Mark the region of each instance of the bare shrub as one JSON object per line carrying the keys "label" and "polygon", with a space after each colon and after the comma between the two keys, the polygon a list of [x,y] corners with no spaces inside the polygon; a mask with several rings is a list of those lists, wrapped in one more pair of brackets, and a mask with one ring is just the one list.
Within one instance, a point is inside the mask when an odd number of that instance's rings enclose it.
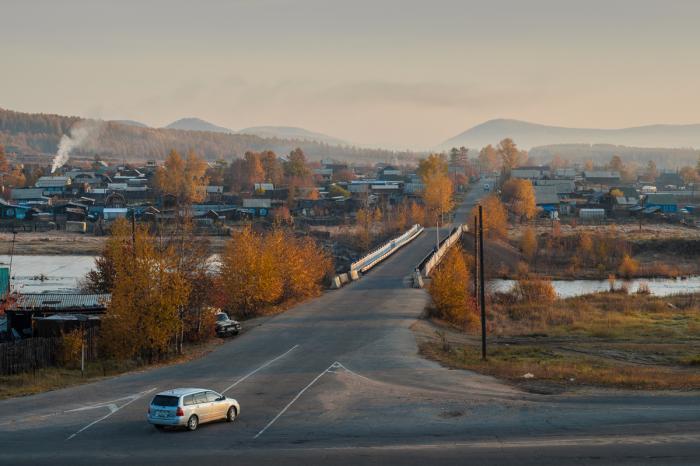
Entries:
{"label": "bare shrub", "polygon": [[550,280],[538,279],[519,279],[513,290],[517,300],[521,302],[534,303],[549,303],[554,302],[557,298],[556,292]]}

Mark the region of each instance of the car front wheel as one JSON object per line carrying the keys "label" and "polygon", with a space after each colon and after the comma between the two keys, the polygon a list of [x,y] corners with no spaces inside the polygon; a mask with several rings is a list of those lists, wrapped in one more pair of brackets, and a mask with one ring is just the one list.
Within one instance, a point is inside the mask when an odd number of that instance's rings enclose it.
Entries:
{"label": "car front wheel", "polygon": [[198,418],[196,415],[192,415],[188,420],[187,424],[187,428],[189,431],[193,431],[197,429],[198,425]]}
{"label": "car front wheel", "polygon": [[234,406],[229,407],[229,408],[227,412],[227,416],[226,418],[228,422],[233,422],[236,418],[237,414],[236,409]]}

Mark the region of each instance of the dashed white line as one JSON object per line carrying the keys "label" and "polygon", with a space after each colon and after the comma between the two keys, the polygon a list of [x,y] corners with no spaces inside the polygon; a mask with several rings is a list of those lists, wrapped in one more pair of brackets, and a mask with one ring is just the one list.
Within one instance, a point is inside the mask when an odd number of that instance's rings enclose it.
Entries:
{"label": "dashed white line", "polygon": [[156,387],[153,388],[132,396],[130,400],[117,408],[114,404],[107,404],[102,406],[110,408],[110,412],[104,416],[90,423],[68,437],[66,440],[71,440],[79,434],[96,424],[108,418],[123,408],[129,405],[135,401],[152,392],[156,390]]}
{"label": "dashed white line", "polygon": [[254,436],[254,439],[256,439],[260,436],[280,418],[303,394],[307,390],[313,385],[325,374],[334,368],[341,367],[340,363],[336,361],[318,375],[305,387],[272,419],[267,425]]}
{"label": "dashed white line", "polygon": [[256,373],[261,370],[290,353],[290,352],[299,347],[299,345],[295,345],[284,353],[268,361],[251,372],[239,379],[235,382],[222,391],[221,394],[224,395],[228,391]]}

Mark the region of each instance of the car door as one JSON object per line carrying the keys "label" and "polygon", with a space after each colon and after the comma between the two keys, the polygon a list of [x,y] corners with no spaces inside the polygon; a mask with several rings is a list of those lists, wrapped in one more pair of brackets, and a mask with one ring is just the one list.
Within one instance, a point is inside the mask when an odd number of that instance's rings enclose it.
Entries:
{"label": "car door", "polygon": [[211,419],[223,419],[226,415],[227,407],[223,401],[219,401],[219,399],[222,396],[217,393],[212,391],[207,391],[206,394],[210,405]]}
{"label": "car door", "polygon": [[196,404],[196,413],[201,423],[202,422],[206,422],[212,418],[212,408],[211,404],[208,400],[206,392],[199,392],[194,395],[194,397]]}

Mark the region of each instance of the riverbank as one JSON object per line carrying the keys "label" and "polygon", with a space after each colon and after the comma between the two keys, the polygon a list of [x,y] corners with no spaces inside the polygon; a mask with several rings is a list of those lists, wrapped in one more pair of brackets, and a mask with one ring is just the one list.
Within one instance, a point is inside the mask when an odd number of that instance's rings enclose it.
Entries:
{"label": "riverbank", "polygon": [[527,274],[555,280],[596,279],[606,279],[611,275],[628,278],[673,278],[700,275],[700,229],[672,224],[644,224],[641,229],[635,224],[579,225],[554,224],[550,226],[519,224],[508,229],[508,243],[522,255],[520,259],[512,258],[508,269],[504,268],[491,272],[496,277],[515,279]]}
{"label": "riverbank", "polygon": [[[17,255],[85,255],[94,256],[101,253],[108,236],[96,236],[84,234],[55,231],[49,232],[19,232],[15,237],[13,247],[13,235],[9,233],[0,233],[0,255],[9,255],[13,252]],[[229,237],[225,236],[207,236],[206,238],[209,242],[209,246],[211,254],[217,254],[222,252]]]}
{"label": "riverbank", "polygon": [[540,393],[557,393],[580,390],[588,387],[655,390],[700,390],[700,294],[663,297],[617,293],[599,293],[542,304],[524,303],[489,303],[488,321],[488,361],[480,359],[480,339],[478,330],[466,333],[444,322],[433,320],[420,320],[413,328],[422,354],[448,367],[472,370],[497,377],[525,390]]}

